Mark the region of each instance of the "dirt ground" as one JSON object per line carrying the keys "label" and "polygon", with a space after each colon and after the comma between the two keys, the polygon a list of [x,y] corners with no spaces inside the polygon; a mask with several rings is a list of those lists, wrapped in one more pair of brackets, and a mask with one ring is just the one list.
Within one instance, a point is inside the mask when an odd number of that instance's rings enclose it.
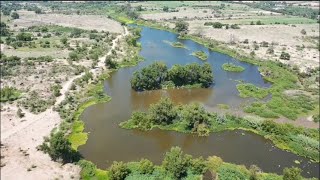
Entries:
{"label": "dirt ground", "polygon": [[[317,48],[317,43],[319,43],[319,24],[310,22],[309,19],[290,16],[285,16],[278,13],[271,12],[258,9],[254,9],[245,5],[233,4],[226,3],[226,8],[219,12],[206,8],[199,8],[183,6],[184,7],[175,7],[180,12],[164,12],[162,11],[142,14],[141,17],[148,20],[154,20],[162,23],[172,28],[175,27],[174,23],[177,19],[181,19],[189,23],[189,34],[196,34],[226,43],[235,42],[235,44],[229,45],[232,48],[243,51],[245,53],[250,54],[253,50],[258,58],[265,59],[280,60],[281,62],[299,67],[301,71],[306,71],[311,68],[318,67],[319,65],[319,51]],[[224,29],[226,28],[216,29],[211,26],[204,26],[204,22],[220,22],[224,24],[239,24],[240,29]],[[274,54],[268,54],[267,51],[268,47],[261,47],[257,50],[254,50],[254,42],[259,43],[258,44],[264,41],[268,42],[269,46],[273,43]],[[279,59],[281,51],[288,52],[291,56],[290,60],[283,60]],[[252,21],[256,22],[258,19],[269,23],[265,25],[249,25],[248,23]],[[270,24],[278,20],[281,22],[291,22],[295,25],[288,23],[288,25],[282,24]],[[250,44],[245,44],[241,43],[247,38]],[[304,36],[301,32],[302,28],[307,32]],[[316,6],[320,3],[311,3],[312,6]],[[149,3],[146,7],[147,8],[153,7]],[[218,5],[216,1],[210,5]],[[303,24],[298,24],[304,21],[306,22]]]}
{"label": "dirt ground", "polygon": [[123,33],[123,29],[120,24],[120,23],[103,16],[93,15],[74,15],[52,14],[36,14],[32,11],[24,11],[22,10],[18,12],[21,18],[14,20],[12,24],[17,24],[17,28],[23,28],[38,25],[48,24],[52,24],[64,26],[80,28],[84,29],[89,30],[95,29],[99,31],[107,31],[117,33]]}
{"label": "dirt ground", "polygon": [[[41,113],[37,114],[30,113],[28,110],[21,108],[25,115],[22,119],[17,116],[18,108],[15,101],[13,104],[1,104],[1,179],[24,179],[28,180],[39,179],[80,179],[80,168],[73,164],[67,164],[63,165],[57,162],[52,161],[50,157],[42,152],[37,150],[37,146],[41,145],[44,137],[49,135],[53,128],[57,128],[62,121],[58,113],[53,110],[53,106]],[[68,62],[64,59],[56,59],[52,62],[38,65],[37,63],[34,70],[30,70],[22,67],[19,75],[10,79],[0,79],[4,84],[16,87],[26,90],[35,90],[45,97],[49,94],[50,83],[56,78],[62,80],[62,88],[60,91],[62,95],[56,99],[55,107],[64,100],[65,96],[74,80],[84,75],[85,73],[76,76],[72,76],[72,70],[68,70]],[[14,23],[20,24],[17,27],[24,27],[43,24],[45,20],[55,24],[68,26],[102,30],[121,33],[112,42],[110,49],[104,56],[99,58],[98,66],[90,70],[95,77],[105,69],[104,61],[106,55],[111,55],[111,50],[116,48],[119,44],[117,42],[129,33],[126,29],[109,19],[92,16],[69,16],[59,15],[59,18],[53,17],[56,16],[51,14],[41,15],[37,15],[27,12],[25,16],[21,13],[21,19]],[[57,76],[50,77],[50,72],[55,64],[61,68],[67,68]],[[0,49],[4,50],[5,48],[2,44]],[[90,18],[85,20],[83,23],[83,18]],[[86,64],[85,61],[79,63]],[[27,15],[28,20],[24,19]],[[34,76],[41,76],[39,78]]]}

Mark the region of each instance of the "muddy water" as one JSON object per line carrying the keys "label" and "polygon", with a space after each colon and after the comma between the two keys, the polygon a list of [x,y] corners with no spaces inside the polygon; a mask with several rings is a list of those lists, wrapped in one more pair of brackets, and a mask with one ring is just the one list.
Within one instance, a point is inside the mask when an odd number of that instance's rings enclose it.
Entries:
{"label": "muddy water", "polygon": [[[268,87],[271,85],[263,80],[256,66],[238,61],[226,55],[210,51],[201,45],[189,40],[179,40],[175,34],[168,32],[147,28],[143,28],[142,35],[140,39],[142,47],[141,54],[146,60],[137,66],[128,68],[124,68],[112,73],[110,78],[105,83],[105,92],[113,98],[109,103],[100,104],[92,106],[86,109],[82,115],[82,119],[86,125],[85,131],[90,132],[88,142],[79,148],[83,156],[87,159],[95,163],[100,168],[107,168],[114,161],[137,161],[143,158],[147,158],[158,164],[162,161],[164,153],[169,150],[172,146],[180,146],[185,152],[193,155],[206,157],[212,155],[220,156],[227,162],[248,165],[255,164],[267,172],[281,173],[284,167],[298,166],[304,170],[303,174],[306,176],[318,176],[319,172],[317,163],[309,163],[307,159],[295,155],[275,148],[272,143],[257,135],[251,133],[240,131],[229,131],[218,133],[214,133],[207,137],[197,137],[189,134],[185,134],[167,131],[155,130],[144,132],[133,130],[125,130],[118,127],[119,123],[128,119],[134,110],[146,110],[150,104],[156,102],[163,96],[169,97],[177,103],[187,103],[195,101],[200,102],[209,108],[214,108],[218,104],[228,104],[231,108],[235,110],[250,99],[245,99],[239,98],[236,86],[239,80],[255,84],[260,87]],[[198,50],[204,50],[209,56],[207,62],[212,65],[214,73],[214,83],[213,87],[206,89],[184,89],[162,90],[143,92],[136,92],[130,89],[130,81],[133,72],[155,61],[160,60],[165,62],[169,67],[175,64],[185,64],[194,62],[199,63],[204,62],[189,54]],[[232,62],[245,68],[245,71],[238,73],[226,72],[221,68],[222,64],[227,62]],[[176,48],[172,47],[163,41],[180,41],[189,49]],[[299,160],[302,164],[296,165],[293,160]]]}

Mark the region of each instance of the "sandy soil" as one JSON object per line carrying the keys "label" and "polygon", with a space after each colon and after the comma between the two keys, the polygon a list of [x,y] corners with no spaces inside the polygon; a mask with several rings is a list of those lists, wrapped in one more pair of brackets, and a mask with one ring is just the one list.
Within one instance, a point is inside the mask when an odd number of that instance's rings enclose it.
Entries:
{"label": "sandy soil", "polygon": [[[263,59],[279,60],[279,58],[282,51],[288,52],[291,56],[291,59],[288,61],[284,60],[280,60],[282,62],[287,64],[296,65],[302,70],[300,71],[305,71],[309,68],[319,67],[319,51],[311,47],[315,47],[315,44],[311,42],[305,40],[304,36],[319,36],[319,26],[316,24],[310,24],[296,25],[296,27],[292,27],[288,25],[265,25],[261,26],[255,25],[242,25],[240,29],[215,29],[211,27],[207,27],[203,25],[205,21],[195,20],[197,21],[188,21],[190,25],[190,34],[200,34],[206,37],[210,38],[227,43],[231,41],[232,37],[237,44],[230,47],[243,50],[248,54],[255,49],[253,47],[253,43],[255,40],[258,44],[264,41],[268,42],[269,44],[274,43],[273,47],[275,52],[274,55],[268,55],[266,52],[269,47],[259,47],[259,50],[254,50],[257,56]],[[296,46],[303,46],[307,47],[302,50],[298,50]],[[307,35],[302,35],[301,32],[302,29],[306,29]],[[242,42],[247,38],[250,44],[242,44]]]}
{"label": "sandy soil", "polygon": [[[7,109],[1,115],[1,179],[25,179],[23,180],[32,179],[79,179],[80,168],[78,166],[71,164],[62,165],[59,163],[51,161],[50,157],[35,148],[43,142],[43,137],[48,136],[53,128],[57,127],[61,122],[59,114],[51,108],[37,115],[32,114],[24,110],[26,116],[21,121],[16,115],[17,108],[13,105],[4,105],[3,109]],[[62,102],[72,83],[76,79],[85,74],[83,73],[70,79],[63,84],[63,88],[61,90],[61,96],[56,99],[55,106]],[[104,68],[104,62],[105,56],[99,59],[98,68],[92,69],[91,72],[96,75]],[[128,34],[127,28],[125,30],[125,34],[117,36],[117,38],[113,40],[113,44],[111,48],[114,49],[117,45],[118,40]],[[106,54],[109,55],[111,50]]]}
{"label": "sandy soil", "polygon": [[101,31],[103,30],[106,31],[118,33],[122,33],[123,29],[120,24],[120,23],[103,16],[93,15],[74,15],[52,14],[36,14],[32,11],[19,11],[20,18],[15,20],[14,20],[12,24],[16,24],[19,25],[15,28],[23,28],[36,25],[51,24],[52,24],[71,27],[75,27],[89,30],[94,29]]}

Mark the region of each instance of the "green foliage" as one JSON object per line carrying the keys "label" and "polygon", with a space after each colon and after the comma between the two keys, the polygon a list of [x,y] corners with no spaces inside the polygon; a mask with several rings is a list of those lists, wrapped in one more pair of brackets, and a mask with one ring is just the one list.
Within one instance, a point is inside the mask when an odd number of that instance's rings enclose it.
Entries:
{"label": "green foliage", "polygon": [[167,76],[167,81],[172,81],[175,85],[176,86],[181,86],[188,85],[201,84],[201,86],[206,88],[210,86],[213,82],[213,78],[212,69],[210,65],[211,64],[206,63],[202,65],[202,66],[195,63],[191,63],[193,64],[188,64],[184,66],[179,65],[175,65],[168,71]]}
{"label": "green foliage", "polygon": [[7,26],[7,24],[3,22],[0,22],[0,34],[2,38],[2,36],[6,36],[10,35],[9,26]]}
{"label": "green foliage", "polygon": [[172,45],[174,47],[181,48],[185,48],[184,44],[180,42],[173,42]]}
{"label": "green foliage", "polygon": [[193,103],[189,105],[187,105],[183,108],[182,115],[183,120],[186,122],[187,126],[187,128],[192,130],[192,132],[195,132],[199,134],[200,135],[208,135],[209,131],[208,126],[210,125],[209,120],[209,113],[207,113],[205,109],[197,103]]}
{"label": "green foliage", "polygon": [[169,11],[169,7],[168,6],[164,6],[163,9],[164,12],[168,12]]}
{"label": "green foliage", "polygon": [[55,133],[51,133],[50,137],[49,139],[45,139],[44,143],[40,146],[40,149],[46,153],[50,154],[49,155],[54,161],[61,160],[64,162],[71,162],[78,161],[80,157],[80,155],[75,151],[71,148],[71,144],[65,136],[63,132],[61,131],[59,131]]}
{"label": "green foliage", "polygon": [[21,94],[16,88],[12,87],[11,87],[6,86],[1,89],[0,88],[1,99],[0,97],[0,102],[5,102],[9,101],[10,102],[16,100],[20,98]]}
{"label": "green foliage", "polygon": [[219,22],[205,22],[204,25],[207,26],[212,26],[214,28],[221,28],[225,25]]}
{"label": "green foliage", "polygon": [[11,15],[12,18],[15,19],[19,19],[19,14],[17,12],[13,12]]}
{"label": "green foliage", "polygon": [[300,175],[302,171],[301,169],[294,167],[290,168],[284,168],[283,173],[283,180],[301,180],[303,179],[301,175]]}
{"label": "green foliage", "polygon": [[318,115],[313,115],[312,117],[314,122],[320,122],[320,114],[316,114]]}
{"label": "green foliage", "polygon": [[224,63],[222,66],[222,68],[226,71],[237,72],[241,72],[245,70],[246,69],[241,66],[238,66],[231,63]]}
{"label": "green foliage", "polygon": [[268,89],[260,88],[259,88],[252,84],[248,83],[237,84],[237,88],[239,92],[240,97],[246,98],[248,97],[252,97],[260,99],[262,99],[264,98],[269,94]]}
{"label": "green foliage", "polygon": [[26,109],[30,109],[28,110],[34,113],[38,113],[43,112],[49,107],[54,104],[55,100],[54,97],[49,97],[49,100],[48,98],[44,99],[39,96],[37,92],[33,91],[31,91],[28,97],[18,102],[18,104],[23,106]]}
{"label": "green foliage", "polygon": [[31,33],[27,33],[23,32],[18,34],[17,34],[16,38],[18,39],[16,40],[23,41],[31,41],[32,39],[32,34]]}
{"label": "green foliage", "polygon": [[117,69],[119,65],[115,60],[111,60],[113,59],[109,56],[106,56],[105,63],[106,66],[111,69]]}
{"label": "green foliage", "polygon": [[282,52],[280,56],[280,59],[286,60],[290,60],[290,54],[286,52]]}
{"label": "green foliage", "polygon": [[143,68],[139,71],[134,72],[133,76],[130,81],[131,83],[131,87],[137,91],[146,90],[160,89],[161,85],[161,83],[165,78],[166,73],[167,71],[167,67],[164,63],[160,62],[155,62],[147,67]]}
{"label": "green foliage", "polygon": [[175,118],[176,120],[177,114],[177,113],[175,109],[174,110],[174,105],[172,101],[168,98],[162,98],[158,103],[154,104],[153,103],[150,107],[149,114],[150,112],[150,118],[152,119],[153,123],[160,125],[167,125],[172,123]]}
{"label": "green foliage", "polygon": [[124,180],[130,173],[131,172],[130,169],[128,169],[127,165],[122,162],[115,162],[117,161],[113,162],[113,163],[110,168],[110,179],[113,180]]}
{"label": "green foliage", "polygon": [[175,30],[178,32],[183,32],[188,31],[189,24],[187,22],[181,21],[179,21],[175,23]]}
{"label": "green foliage", "polygon": [[181,179],[181,178],[186,176],[187,174],[187,169],[190,162],[190,156],[184,155],[180,147],[172,147],[170,151],[166,153],[164,159],[162,163],[163,168],[167,171],[169,175],[170,175],[175,179]]}
{"label": "green foliage", "polygon": [[208,59],[208,55],[203,51],[195,51],[197,52],[193,52],[192,55],[197,57],[202,60],[207,60]]}
{"label": "green foliage", "polygon": [[146,67],[141,69],[140,71],[136,71],[131,79],[131,87],[137,91],[148,90],[159,89],[163,87],[168,87],[168,84],[174,83],[174,86],[183,86],[200,84],[203,87],[208,87],[212,84],[213,80],[212,69],[210,65],[206,63],[201,66],[195,63],[189,64],[184,66],[178,65],[174,65],[171,69],[167,70],[167,66],[161,62],[156,62]]}
{"label": "green foliage", "polygon": [[139,166],[138,171],[142,174],[152,174],[154,170],[154,166],[152,162],[149,160],[145,159],[141,159],[139,163]]}
{"label": "green foliage", "polygon": [[219,179],[222,180],[227,180],[231,179],[240,180],[245,180],[249,179],[249,175],[245,171],[238,168],[233,165],[229,164],[223,164],[218,170]]}

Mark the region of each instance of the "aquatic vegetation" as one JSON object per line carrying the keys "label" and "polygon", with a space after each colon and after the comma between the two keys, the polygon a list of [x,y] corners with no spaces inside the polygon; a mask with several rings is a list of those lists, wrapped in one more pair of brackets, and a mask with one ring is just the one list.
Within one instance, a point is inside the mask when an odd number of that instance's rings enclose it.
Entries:
{"label": "aquatic vegetation", "polygon": [[237,66],[231,63],[224,63],[222,66],[222,68],[226,71],[237,72],[241,72],[245,70],[246,69],[241,66]]}
{"label": "aquatic vegetation", "polygon": [[197,57],[202,60],[207,60],[208,59],[208,55],[203,51],[195,51],[197,52],[193,52],[192,55]]}
{"label": "aquatic vegetation", "polygon": [[132,129],[136,128],[142,130],[150,130],[154,128],[159,128],[165,130],[171,130],[186,133],[193,133],[202,136],[207,136],[211,132],[215,132],[227,130],[241,129],[253,132],[271,140],[279,148],[288,150],[301,156],[307,157],[315,161],[319,162],[319,130],[296,127],[290,124],[278,124],[270,120],[263,120],[261,119],[253,120],[253,118],[244,118],[231,115],[220,116],[215,113],[209,113],[201,106],[195,103],[188,105],[182,105],[174,106],[170,99],[166,98],[160,100],[158,103],[151,105],[149,111],[145,112],[134,112],[131,118],[127,121],[120,123],[120,127],[127,129]]}
{"label": "aquatic vegetation", "polygon": [[[142,159],[138,162],[130,162],[126,163],[120,162],[114,162],[111,167],[105,170],[98,169],[93,163],[85,160],[80,160],[78,163],[82,169],[80,173],[82,179],[86,180],[93,179],[119,179],[112,176],[116,175],[125,179],[131,180],[140,179],[152,179],[150,180],[163,179],[171,180],[178,179],[201,179],[202,175],[208,170],[212,176],[219,176],[219,179],[255,179],[268,180],[266,179],[282,180],[282,175],[279,175],[271,173],[265,173],[258,167],[252,164],[248,169],[243,165],[238,165],[225,162],[219,157],[215,156],[211,156],[206,159],[201,157],[197,158],[185,153],[178,147],[172,147],[164,156],[163,162],[159,165],[155,165],[150,161],[146,159]],[[292,175],[292,177],[301,177],[300,172],[302,171],[297,168],[287,168],[284,172],[284,176]],[[296,173],[289,173],[291,172],[298,172]]]}
{"label": "aquatic vegetation", "polygon": [[184,44],[179,42],[173,42],[172,45],[174,47],[181,48],[185,48]]}
{"label": "aquatic vegetation", "polygon": [[237,88],[240,94],[239,95],[239,96],[245,98],[250,97],[259,98],[257,99],[262,99],[266,97],[269,94],[268,89],[263,88],[259,88],[253,85],[254,84],[246,83],[242,83],[237,85]]}
{"label": "aquatic vegetation", "polygon": [[138,91],[159,89],[163,88],[182,87],[186,88],[199,87],[203,87],[208,88],[213,82],[212,69],[210,65],[206,63],[202,65],[199,65],[195,63],[185,65],[185,66],[178,65],[174,65],[169,71],[165,63],[160,62],[156,62],[144,68],[139,71],[134,72],[133,76],[130,81],[131,82],[131,86],[134,90]]}

